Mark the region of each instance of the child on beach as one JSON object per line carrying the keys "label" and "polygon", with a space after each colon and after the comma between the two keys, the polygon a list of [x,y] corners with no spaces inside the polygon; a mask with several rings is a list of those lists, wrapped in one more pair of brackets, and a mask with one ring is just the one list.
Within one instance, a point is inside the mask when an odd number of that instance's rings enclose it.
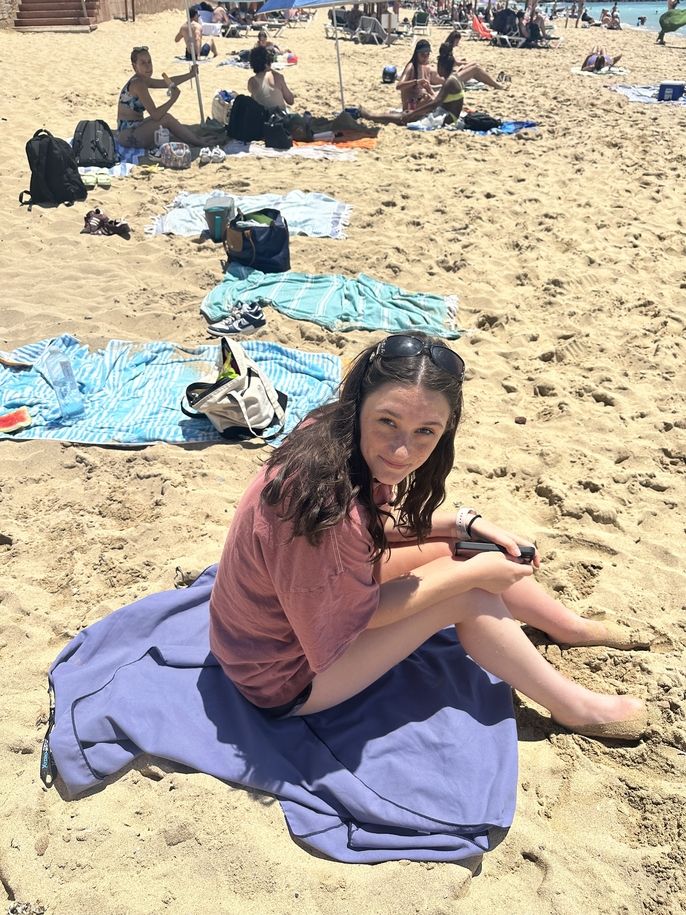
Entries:
{"label": "child on beach", "polygon": [[[220,562],[210,604],[210,643],[213,654],[241,693],[271,718],[304,715],[333,707],[365,689],[442,628],[454,624],[462,646],[477,663],[550,710],[557,723],[586,736],[638,739],[646,728],[646,707],[638,698],[596,693],[563,677],[530,643],[517,621],[522,621],[569,645],[632,647],[631,642],[605,624],[580,618],[542,590],[533,579],[541,560],[535,552],[532,564],[520,561],[522,539],[485,519],[477,509],[462,507],[455,513],[437,511],[446,498],[445,481],[453,466],[465,367],[461,357],[438,338],[417,332],[392,335],[362,350],[341,384],[339,400],[314,410],[271,455],[238,504]],[[453,555],[456,541],[488,540],[503,547],[504,552],[482,552],[462,562]]]}

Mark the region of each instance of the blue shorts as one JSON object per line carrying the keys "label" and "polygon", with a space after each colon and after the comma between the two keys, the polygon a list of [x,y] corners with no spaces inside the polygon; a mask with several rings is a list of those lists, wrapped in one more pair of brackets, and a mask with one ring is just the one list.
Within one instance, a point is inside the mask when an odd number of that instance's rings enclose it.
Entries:
{"label": "blue shorts", "polygon": [[[209,43],[206,43],[201,46],[200,53],[200,57],[208,56],[211,50],[211,47]],[[190,51],[187,50],[185,57],[187,61],[191,61],[192,57]]]}

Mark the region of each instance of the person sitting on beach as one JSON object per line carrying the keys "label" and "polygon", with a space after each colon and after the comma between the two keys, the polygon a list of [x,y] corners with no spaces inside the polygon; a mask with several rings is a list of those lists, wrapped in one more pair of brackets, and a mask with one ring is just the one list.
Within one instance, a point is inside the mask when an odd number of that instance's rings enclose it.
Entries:
{"label": "person sitting on beach", "polygon": [[614,57],[608,54],[603,47],[595,46],[585,59],[581,67],[582,71],[594,72],[598,72],[604,69],[612,67],[621,59],[622,55],[620,54]]}
{"label": "person sitting on beach", "polygon": [[[454,73],[461,81],[476,80],[483,84],[495,89],[504,89],[505,87],[495,80],[488,72],[475,62],[469,62],[464,59],[456,59]],[[460,43],[462,37],[460,31],[454,31],[448,35],[445,43],[454,51]]]}
{"label": "person sitting on beach", "polygon": [[406,65],[395,87],[401,92],[402,111],[413,111],[419,106],[433,99],[442,82],[437,73],[430,66],[431,45],[427,39],[421,39],[416,44],[411,59]]}
{"label": "person sitting on beach", "polygon": [[256,47],[259,46],[265,48],[269,53],[272,64],[281,53],[281,49],[273,42],[269,40],[267,32],[261,29],[258,33]]}
{"label": "person sitting on beach", "polygon": [[288,106],[294,103],[294,95],[287,85],[284,77],[280,72],[272,70],[272,62],[270,53],[268,49],[258,44],[250,50],[250,65],[255,75],[249,79],[247,87],[252,98],[267,110],[277,109],[281,111],[286,111]]}
{"label": "person sitting on beach", "polygon": [[[455,460],[455,439],[461,414],[464,362],[443,340],[418,332],[391,335],[365,348],[352,363],[340,387],[338,401],[313,410],[270,455],[240,501],[229,530],[210,599],[210,649],[223,670],[245,698],[271,719],[307,715],[337,706],[379,679],[442,628],[454,625],[462,647],[475,662],[550,711],[558,725],[587,736],[637,740],[647,727],[647,709],[638,697],[597,693],[566,678],[542,656],[521,628],[520,621],[569,646],[610,645],[629,649],[637,644],[612,625],[579,617],[543,590],[533,578],[541,559],[531,544],[532,562],[520,561],[520,547],[529,542],[489,521],[477,510],[462,506],[457,513],[437,510],[446,498],[446,481]],[[482,552],[463,561],[454,555],[456,542],[473,540],[499,544],[504,551]]]}
{"label": "person sitting on beach", "polygon": [[602,8],[600,16],[600,25],[606,28],[611,28],[612,21],[612,17],[608,9]]}
{"label": "person sitting on beach", "polygon": [[[159,127],[167,128],[174,139],[184,142],[192,146],[204,147],[208,138],[199,135],[193,129],[178,122],[169,112],[180,96],[178,84],[193,79],[197,73],[197,67],[193,65],[188,73],[168,79],[152,79],[153,65],[147,46],[133,48],[131,55],[131,63],[135,73],[121,90],[118,102],[118,141],[122,146],[129,147],[151,148],[155,145],[154,136]],[[157,107],[151,97],[149,89],[168,89],[169,96],[168,101]]]}
{"label": "person sitting on beach", "polygon": [[527,48],[538,48],[542,47],[541,42],[545,40],[547,36],[536,19],[527,21],[523,10],[519,10],[516,14],[518,22],[518,31],[520,36],[526,40],[520,47]]}
{"label": "person sitting on beach", "polygon": [[193,48],[196,61],[208,56],[211,52],[215,58],[219,54],[213,38],[210,38],[209,42],[203,43],[202,26],[197,8],[191,8],[189,13],[190,17],[190,30],[187,20],[183,23],[174,39],[177,43],[183,40],[186,46],[185,60],[192,60],[191,48]]}
{"label": "person sitting on beach", "polygon": [[459,117],[463,106],[465,92],[464,85],[455,73],[456,65],[451,44],[447,41],[440,46],[438,61],[438,74],[443,81],[437,94],[432,98],[413,110],[399,114],[390,112],[377,114],[371,112],[360,105],[359,109],[360,117],[375,123],[403,126],[422,119],[432,112],[438,116],[444,115],[443,124],[455,123]]}

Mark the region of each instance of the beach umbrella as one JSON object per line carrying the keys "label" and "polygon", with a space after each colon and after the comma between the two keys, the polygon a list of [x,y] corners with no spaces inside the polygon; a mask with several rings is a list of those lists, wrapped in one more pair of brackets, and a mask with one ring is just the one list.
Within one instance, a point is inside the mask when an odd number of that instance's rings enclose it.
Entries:
{"label": "beach umbrella", "polygon": [[[267,0],[260,9],[259,14],[270,12],[301,9],[308,10],[315,10],[319,8],[352,6],[360,0]],[[344,87],[343,82],[337,24],[335,15],[333,16],[333,24],[341,103],[341,110],[345,109]]]}

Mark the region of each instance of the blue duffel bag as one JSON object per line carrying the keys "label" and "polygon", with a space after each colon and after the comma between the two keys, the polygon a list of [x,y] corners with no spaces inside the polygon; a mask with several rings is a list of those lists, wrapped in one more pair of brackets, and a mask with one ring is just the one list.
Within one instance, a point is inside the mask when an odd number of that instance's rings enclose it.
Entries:
{"label": "blue duffel bag", "polygon": [[288,225],[278,210],[266,208],[246,214],[239,213],[227,226],[224,237],[224,247],[227,254],[229,263],[235,262],[258,269],[266,273],[284,272],[290,269],[289,238]]}

